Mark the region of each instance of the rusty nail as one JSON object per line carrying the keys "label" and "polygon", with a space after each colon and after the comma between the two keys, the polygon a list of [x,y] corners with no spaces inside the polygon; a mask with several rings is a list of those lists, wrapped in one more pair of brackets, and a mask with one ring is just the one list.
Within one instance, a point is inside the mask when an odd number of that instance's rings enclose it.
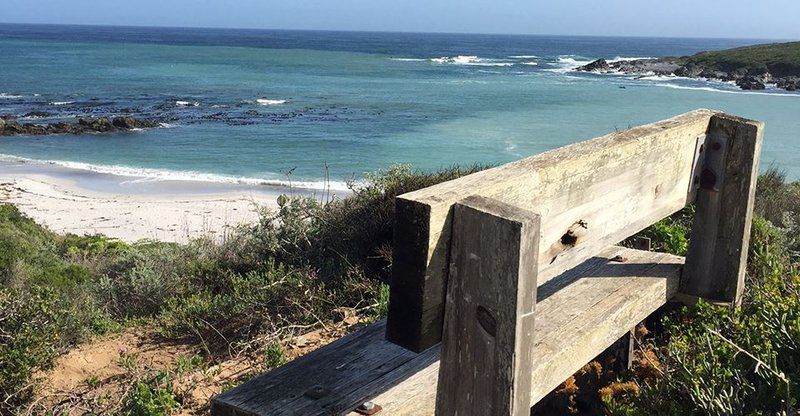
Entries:
{"label": "rusty nail", "polygon": [[357,407],[355,410],[357,412],[364,415],[372,415],[378,413],[382,408],[382,407],[370,401],[366,401]]}
{"label": "rusty nail", "polygon": [[721,143],[717,142],[714,142],[712,145],[713,150],[720,150],[722,146]]}
{"label": "rusty nail", "polygon": [[620,255],[616,255],[616,256],[610,259],[610,261],[615,262],[626,262],[627,260],[627,258]]}

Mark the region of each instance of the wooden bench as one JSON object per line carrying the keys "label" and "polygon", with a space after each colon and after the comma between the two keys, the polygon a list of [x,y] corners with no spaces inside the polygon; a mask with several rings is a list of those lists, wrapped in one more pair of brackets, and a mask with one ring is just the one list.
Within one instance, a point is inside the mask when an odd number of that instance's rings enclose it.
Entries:
{"label": "wooden bench", "polygon": [[[702,109],[670,119],[582,142],[400,196],[396,202],[393,269],[389,317],[213,398],[211,410],[214,415],[321,415],[344,414],[439,415],[529,415],[531,406],[674,296],[735,303],[741,298],[763,124]],[[696,208],[687,258],[613,245],[693,202]]]}

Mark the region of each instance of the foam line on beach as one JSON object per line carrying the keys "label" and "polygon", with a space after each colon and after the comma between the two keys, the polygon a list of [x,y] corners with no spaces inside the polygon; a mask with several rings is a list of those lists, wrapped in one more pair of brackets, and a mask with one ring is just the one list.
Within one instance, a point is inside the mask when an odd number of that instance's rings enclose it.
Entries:
{"label": "foam line on beach", "polygon": [[251,177],[244,177],[193,171],[182,171],[154,168],[143,168],[115,165],[103,165],[69,161],[31,159],[12,155],[0,154],[0,161],[20,163],[28,163],[57,166],[69,169],[131,178],[123,182],[172,181],[183,181],[232,184],[283,187],[289,187],[316,190],[346,191],[350,189],[346,182],[327,181],[296,181]]}
{"label": "foam line on beach", "polygon": [[732,90],[716,88],[709,86],[687,86],[661,82],[652,84],[656,86],[684,90],[692,90],[712,92],[734,94],[756,95],[769,96],[773,97],[780,96],[800,98],[800,93],[792,93],[774,92],[758,91],[736,90]]}

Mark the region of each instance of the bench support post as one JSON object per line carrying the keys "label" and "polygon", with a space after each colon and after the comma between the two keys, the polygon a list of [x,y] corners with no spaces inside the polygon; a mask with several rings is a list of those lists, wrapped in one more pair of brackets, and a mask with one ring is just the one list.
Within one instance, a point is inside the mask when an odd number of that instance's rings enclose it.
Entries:
{"label": "bench support post", "polygon": [[681,292],[687,295],[704,298],[711,301],[739,304],[744,287],[744,279],[763,131],[763,123],[747,120],[725,115],[713,115],[710,121],[704,152],[704,167],[700,175],[695,180],[701,186],[697,194],[695,215],[688,254],[681,284]]}
{"label": "bench support post", "polygon": [[533,350],[534,311],[537,287],[537,263],[540,228],[539,215],[493,200],[481,197],[470,197],[454,205],[450,270],[447,285],[443,340],[436,404],[436,415],[529,415],[531,405]]}

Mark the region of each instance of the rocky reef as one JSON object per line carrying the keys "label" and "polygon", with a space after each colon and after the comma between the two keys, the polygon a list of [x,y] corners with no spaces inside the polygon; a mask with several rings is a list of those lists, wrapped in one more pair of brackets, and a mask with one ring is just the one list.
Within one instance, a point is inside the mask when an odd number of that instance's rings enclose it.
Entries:
{"label": "rocky reef", "polygon": [[732,82],[744,90],[763,90],[770,84],[788,91],[794,91],[800,88],[800,42],[760,45],[713,52],[702,52],[688,57],[667,57],[652,59],[618,60],[609,62],[601,58],[575,70],[604,73],[617,73],[642,76],[653,75],[669,75]]}
{"label": "rocky reef", "polygon": [[159,127],[160,123],[129,117],[117,117],[110,119],[105,117],[95,118],[80,118],[73,122],[58,122],[43,124],[21,123],[14,117],[7,116],[5,117],[0,116],[0,136],[29,135],[74,134],[103,133],[122,131],[129,131],[135,129]]}

